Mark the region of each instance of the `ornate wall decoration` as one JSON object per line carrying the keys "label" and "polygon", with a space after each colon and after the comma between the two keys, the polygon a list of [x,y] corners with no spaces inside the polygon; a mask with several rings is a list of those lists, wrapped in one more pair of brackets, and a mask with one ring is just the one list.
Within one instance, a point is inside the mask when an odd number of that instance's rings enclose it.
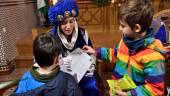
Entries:
{"label": "ornate wall decoration", "polygon": [[[104,12],[106,11],[106,7],[100,7],[96,5],[94,5],[94,4],[90,2],[86,2],[85,4],[83,3],[78,3],[79,7],[79,15],[77,19],[80,26],[82,26],[93,32],[103,32],[103,27],[105,26],[106,22],[106,18],[105,14],[106,15]],[[95,30],[96,29],[98,30]]]}
{"label": "ornate wall decoration", "polygon": [[6,70],[8,70],[8,63],[15,58],[17,54],[16,49],[16,43],[18,40],[22,40],[22,37],[25,37],[26,35],[31,33],[31,29],[36,26],[37,23],[36,16],[34,8],[34,4],[30,2],[30,0],[27,2],[24,0],[1,0],[0,3],[0,23],[0,50],[0,72]]}

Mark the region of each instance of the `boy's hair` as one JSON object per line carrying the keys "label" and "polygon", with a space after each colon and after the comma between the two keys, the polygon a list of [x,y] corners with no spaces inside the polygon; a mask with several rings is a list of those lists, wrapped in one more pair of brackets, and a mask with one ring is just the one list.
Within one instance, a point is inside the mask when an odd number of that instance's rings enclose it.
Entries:
{"label": "boy's hair", "polygon": [[35,38],[35,39],[33,43],[33,51],[35,59],[35,60],[41,68],[42,67],[47,67],[51,66],[54,62],[56,57],[58,57],[61,53],[61,41],[56,36],[49,33],[43,33],[39,35]]}
{"label": "boy's hair", "polygon": [[126,2],[125,3],[121,5],[119,12],[119,20],[123,22],[125,22],[133,29],[134,29],[136,24],[139,24],[141,27],[141,32],[142,32],[146,31],[149,27],[152,21],[153,16],[151,2],[150,0],[126,0]]}

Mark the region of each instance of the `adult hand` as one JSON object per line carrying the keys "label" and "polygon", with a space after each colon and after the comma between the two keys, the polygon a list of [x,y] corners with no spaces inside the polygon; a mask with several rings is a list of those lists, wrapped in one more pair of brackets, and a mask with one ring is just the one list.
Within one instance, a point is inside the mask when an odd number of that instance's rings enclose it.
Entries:
{"label": "adult hand", "polygon": [[113,96],[112,92],[113,91],[109,90],[109,96]]}
{"label": "adult hand", "polygon": [[125,92],[118,90],[115,89],[116,96],[128,96],[127,92]]}
{"label": "adult hand", "polygon": [[94,73],[95,69],[95,64],[92,64],[88,70],[87,71],[85,75],[85,76],[90,77],[92,77]]}
{"label": "adult hand", "polygon": [[84,52],[95,55],[95,50],[90,46],[85,45],[84,47],[83,45],[83,48]]}

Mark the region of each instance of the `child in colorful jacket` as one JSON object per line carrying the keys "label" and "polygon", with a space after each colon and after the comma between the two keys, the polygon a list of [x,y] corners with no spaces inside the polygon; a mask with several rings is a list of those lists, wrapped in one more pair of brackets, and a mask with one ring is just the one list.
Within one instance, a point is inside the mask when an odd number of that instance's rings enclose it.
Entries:
{"label": "child in colorful jacket", "polygon": [[84,50],[88,53],[92,53],[92,54],[96,53],[98,59],[106,60],[107,61],[111,63],[115,63],[115,66],[113,70],[113,79],[116,80],[122,78],[127,73],[136,85],[137,87],[133,89],[126,91],[122,91],[115,89],[116,94],[119,96],[162,96],[164,93],[164,87],[165,59],[164,57],[165,51],[163,46],[159,40],[154,38],[154,34],[153,29],[150,29],[149,27],[151,23],[153,16],[151,5],[151,1],[149,0],[128,0],[123,4],[121,6],[119,12],[119,17],[120,25],[119,29],[123,32],[123,37],[115,48],[98,48],[95,52],[95,50],[88,46],[84,46]]}

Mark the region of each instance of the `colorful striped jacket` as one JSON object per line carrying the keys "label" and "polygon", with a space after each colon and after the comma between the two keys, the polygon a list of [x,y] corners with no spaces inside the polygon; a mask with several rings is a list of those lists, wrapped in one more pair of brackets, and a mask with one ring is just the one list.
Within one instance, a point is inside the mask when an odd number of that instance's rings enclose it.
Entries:
{"label": "colorful striped jacket", "polygon": [[165,66],[164,68],[165,63],[165,59],[162,53],[165,53],[164,48],[159,40],[155,39],[152,44],[141,50],[139,50],[133,54],[130,54],[128,48],[123,41],[122,39],[116,48],[98,48],[97,51],[97,58],[103,60],[104,60],[110,63],[115,63],[115,66],[113,70],[113,78],[116,79],[122,78],[124,74],[128,74],[138,87],[134,89],[129,91],[128,92],[128,96],[162,96],[164,93],[164,80]]}

